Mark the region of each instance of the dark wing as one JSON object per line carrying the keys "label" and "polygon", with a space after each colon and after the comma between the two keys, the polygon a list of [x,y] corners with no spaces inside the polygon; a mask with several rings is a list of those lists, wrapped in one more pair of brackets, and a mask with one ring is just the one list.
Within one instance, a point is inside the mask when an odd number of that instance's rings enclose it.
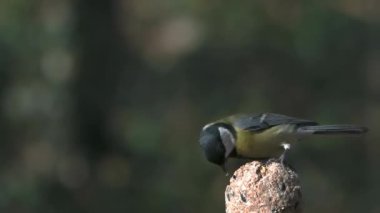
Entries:
{"label": "dark wing", "polygon": [[310,126],[317,125],[319,124],[313,121],[296,118],[283,115],[279,114],[269,113],[261,113],[263,114],[249,115],[240,115],[233,117],[233,125],[241,129],[251,131],[261,131],[277,125],[284,124],[293,124],[301,126]]}

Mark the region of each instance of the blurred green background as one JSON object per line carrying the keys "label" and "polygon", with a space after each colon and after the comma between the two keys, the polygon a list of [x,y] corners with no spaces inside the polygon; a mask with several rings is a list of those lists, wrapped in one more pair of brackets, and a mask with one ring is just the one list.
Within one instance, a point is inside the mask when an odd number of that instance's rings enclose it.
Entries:
{"label": "blurred green background", "polygon": [[291,0],[221,1],[183,0],[1,0],[0,6],[0,212],[36,212],[224,212],[224,190],[228,180],[220,169],[206,161],[198,143],[199,130],[206,123],[235,112],[274,112],[317,120],[322,123],[355,123],[368,126],[371,130],[366,136],[351,139],[321,138],[299,144],[289,155],[289,160],[299,173],[302,181],[305,212],[380,212],[380,131],[380,61],[380,2],[375,0],[341,0],[331,1]]}

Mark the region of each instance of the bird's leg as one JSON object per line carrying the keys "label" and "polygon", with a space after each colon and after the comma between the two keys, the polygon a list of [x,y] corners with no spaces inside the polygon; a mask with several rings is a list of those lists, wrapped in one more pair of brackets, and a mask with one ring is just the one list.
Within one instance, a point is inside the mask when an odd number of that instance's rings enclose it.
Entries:
{"label": "bird's leg", "polygon": [[282,146],[284,150],[280,157],[279,158],[279,162],[280,160],[281,164],[284,164],[284,159],[285,161],[287,151],[290,149],[291,145],[288,143],[282,143],[281,147]]}

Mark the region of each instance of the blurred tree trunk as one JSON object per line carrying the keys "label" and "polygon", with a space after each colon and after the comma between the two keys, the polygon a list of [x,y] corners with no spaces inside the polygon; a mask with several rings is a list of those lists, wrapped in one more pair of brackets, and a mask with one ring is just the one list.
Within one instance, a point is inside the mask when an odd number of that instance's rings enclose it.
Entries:
{"label": "blurred tree trunk", "polygon": [[370,193],[369,197],[373,199],[369,201],[372,202],[373,212],[379,211],[379,208],[375,206],[377,206],[377,195],[380,188],[378,182],[380,178],[380,172],[378,168],[380,161],[380,145],[379,143],[380,139],[380,135],[378,132],[379,127],[380,107],[380,70],[380,53],[379,36],[377,32],[373,32],[371,41],[370,43],[372,51],[369,52],[367,70],[366,69],[367,79],[368,94],[367,103],[367,124],[370,128],[370,133],[367,140],[367,148],[371,174],[369,175],[370,189]]}
{"label": "blurred tree trunk", "polygon": [[[4,98],[5,94],[5,92],[10,83],[9,75],[10,73],[10,66],[12,57],[11,53],[6,45],[2,43],[1,39],[0,42],[0,68],[1,66],[2,70],[0,73],[0,106],[4,106],[5,102]],[[5,114],[2,108],[0,108],[0,137],[3,142],[1,143],[0,148],[0,159],[3,160],[9,157],[9,150],[8,146],[11,144],[8,142],[9,138],[9,128],[6,122]]]}
{"label": "blurred tree trunk", "polygon": [[117,24],[117,1],[113,0],[78,0],[75,5],[76,13],[76,29],[74,41],[78,49],[76,77],[74,83],[72,93],[74,96],[74,111],[76,138],[78,138],[81,148],[83,148],[90,159],[96,159],[109,149],[109,145],[113,139],[107,126],[109,113],[115,105],[115,92],[118,86],[127,61],[126,47],[121,33]]}

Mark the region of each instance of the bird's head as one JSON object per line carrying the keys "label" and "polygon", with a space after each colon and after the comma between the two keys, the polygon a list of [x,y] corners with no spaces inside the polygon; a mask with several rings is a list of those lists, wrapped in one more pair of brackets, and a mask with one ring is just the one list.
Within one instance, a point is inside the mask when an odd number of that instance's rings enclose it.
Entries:
{"label": "bird's head", "polygon": [[201,132],[199,141],[202,148],[207,159],[207,160],[224,168],[226,160],[233,152],[235,149],[235,131],[231,125],[224,123],[212,123],[203,127]]}

